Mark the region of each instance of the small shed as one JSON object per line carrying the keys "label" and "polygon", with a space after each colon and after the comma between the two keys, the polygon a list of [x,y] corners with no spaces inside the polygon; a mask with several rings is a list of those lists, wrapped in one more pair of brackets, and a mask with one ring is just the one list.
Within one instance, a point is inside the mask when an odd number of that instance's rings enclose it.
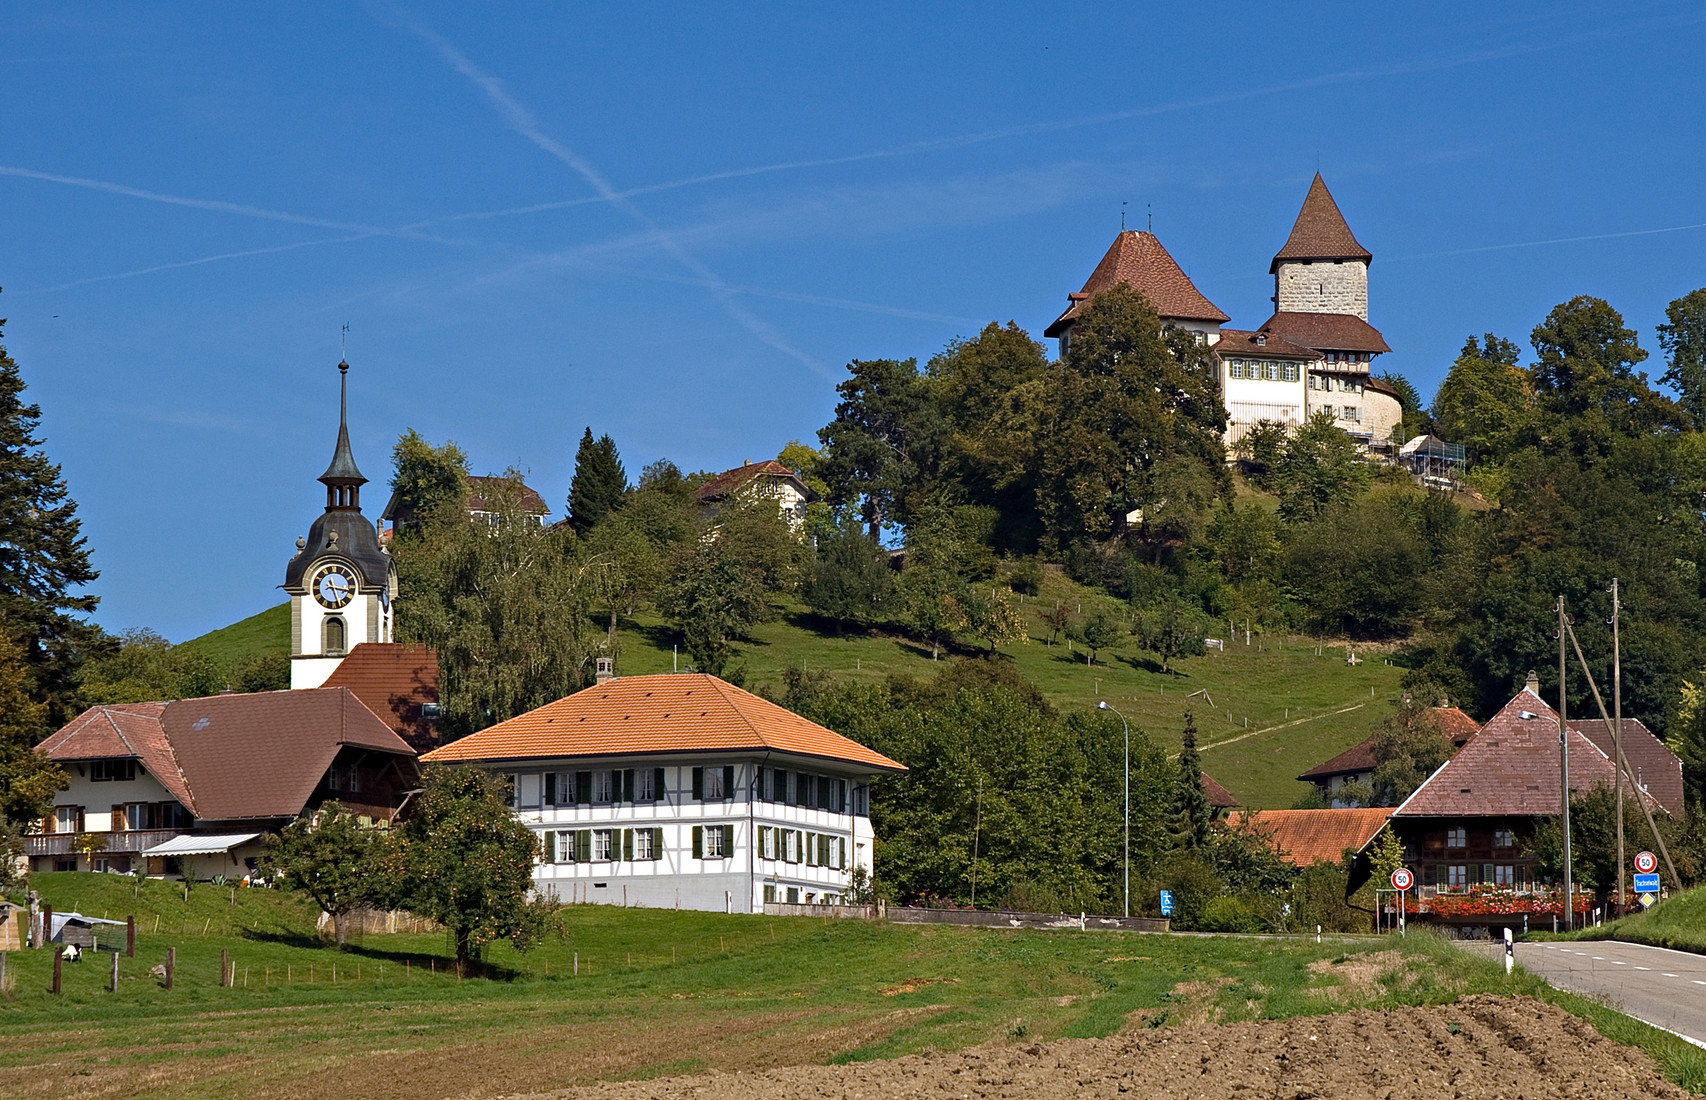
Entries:
{"label": "small shed", "polygon": [[[85,949],[95,949],[98,945],[99,935],[97,926],[116,926],[121,929],[126,927],[126,922],[87,916],[77,913],[62,913],[54,912],[52,916],[50,943],[72,944]],[[124,935],[108,935],[109,949],[118,949],[124,944]]]}

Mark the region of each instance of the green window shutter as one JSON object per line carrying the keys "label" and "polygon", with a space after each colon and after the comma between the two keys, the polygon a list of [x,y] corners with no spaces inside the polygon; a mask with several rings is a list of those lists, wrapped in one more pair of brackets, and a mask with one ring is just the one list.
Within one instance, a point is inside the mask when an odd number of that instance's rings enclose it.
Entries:
{"label": "green window shutter", "polygon": [[652,858],[654,861],[662,859],[663,843],[663,829],[660,827],[652,827],[653,838],[652,851]]}
{"label": "green window shutter", "polygon": [[726,765],[723,770],[723,787],[725,800],[731,800],[735,798],[734,785],[735,768],[731,765]]}
{"label": "green window shutter", "polygon": [[575,830],[575,842],[576,856],[579,861],[589,861],[593,858],[592,833],[590,829]]}
{"label": "green window shutter", "polygon": [[703,826],[696,825],[692,827],[692,854],[695,859],[703,859]]}
{"label": "green window shutter", "polygon": [[623,829],[622,846],[622,858],[626,861],[633,861],[634,857],[634,831],[631,827]]}
{"label": "green window shutter", "polygon": [[730,824],[721,825],[722,833],[722,853],[725,858],[732,858],[734,841],[734,826]]}
{"label": "green window shutter", "polygon": [[548,831],[543,834],[543,863],[556,863],[556,835],[554,831]]}
{"label": "green window shutter", "polygon": [[634,769],[626,769],[623,773],[623,802],[634,802],[637,789]]}
{"label": "green window shutter", "polygon": [[665,773],[664,768],[654,768],[654,796],[656,800],[660,801],[664,800],[666,794],[665,787]]}
{"label": "green window shutter", "polygon": [[592,800],[592,775],[590,771],[575,772],[576,801],[582,805],[590,804]]}
{"label": "green window shutter", "polygon": [[839,856],[838,869],[843,870],[847,870],[847,841],[844,837],[838,839]]}
{"label": "green window shutter", "polygon": [[703,778],[704,768],[695,766],[692,770],[692,783],[691,794],[694,801],[703,801]]}
{"label": "green window shutter", "polygon": [[544,776],[544,802],[546,806],[553,806],[557,805],[556,784],[556,773],[548,772]]}

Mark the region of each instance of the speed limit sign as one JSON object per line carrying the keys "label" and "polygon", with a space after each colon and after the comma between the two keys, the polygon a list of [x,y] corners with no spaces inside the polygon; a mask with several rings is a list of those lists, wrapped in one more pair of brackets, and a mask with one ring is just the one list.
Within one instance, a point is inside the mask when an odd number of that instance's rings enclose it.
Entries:
{"label": "speed limit sign", "polygon": [[1398,868],[1391,874],[1391,881],[1393,888],[1399,891],[1406,891],[1413,885],[1414,879],[1412,872],[1405,868]]}
{"label": "speed limit sign", "polygon": [[1643,874],[1649,874],[1655,871],[1657,866],[1657,860],[1653,853],[1646,851],[1642,851],[1635,856],[1634,863],[1636,870]]}

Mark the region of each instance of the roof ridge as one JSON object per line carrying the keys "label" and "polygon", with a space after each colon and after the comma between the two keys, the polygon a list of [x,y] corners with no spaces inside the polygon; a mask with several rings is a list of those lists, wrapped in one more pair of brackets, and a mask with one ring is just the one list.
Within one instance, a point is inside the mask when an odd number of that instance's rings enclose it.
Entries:
{"label": "roof ridge", "polygon": [[718,694],[734,711],[739,720],[752,732],[758,744],[769,750],[775,751],[767,737],[762,733],[738,704],[736,700],[723,691],[723,687],[735,688],[719,677],[702,674],[712,681]]}

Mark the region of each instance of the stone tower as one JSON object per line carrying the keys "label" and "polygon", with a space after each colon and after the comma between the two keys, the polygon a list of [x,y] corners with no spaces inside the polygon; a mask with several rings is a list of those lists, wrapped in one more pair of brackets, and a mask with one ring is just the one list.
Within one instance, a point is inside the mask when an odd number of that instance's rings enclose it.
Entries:
{"label": "stone tower", "polygon": [[347,362],[340,362],[340,424],[332,462],[318,480],[326,486],[326,506],[289,562],[283,587],[291,599],[291,688],[319,688],[351,648],[364,642],[392,642],[396,570],[388,553],[379,545],[376,528],[360,513],[359,490],[366,481],[354,462],[347,431]]}
{"label": "stone tower", "polygon": [[1274,307],[1277,313],[1345,314],[1368,320],[1368,269],[1373,256],[1356,240],[1319,173],[1316,174],[1286,243],[1275,256],[1270,269],[1275,279]]}

